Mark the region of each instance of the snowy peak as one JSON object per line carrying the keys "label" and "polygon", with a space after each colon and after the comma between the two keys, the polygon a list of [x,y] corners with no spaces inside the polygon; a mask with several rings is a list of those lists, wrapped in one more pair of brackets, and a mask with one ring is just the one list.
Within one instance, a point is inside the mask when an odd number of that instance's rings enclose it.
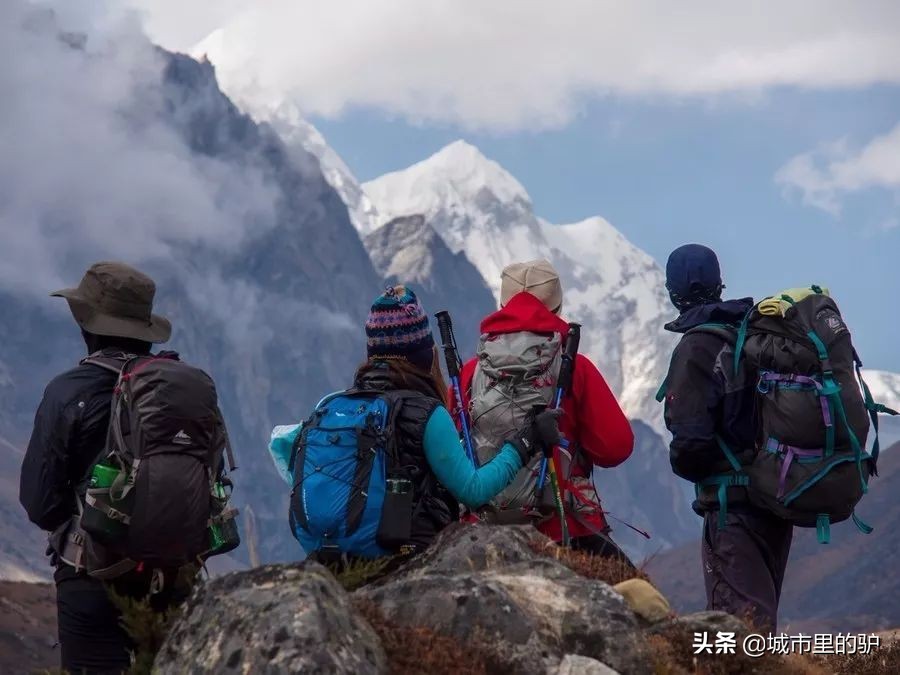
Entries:
{"label": "snowy peak", "polygon": [[513,224],[525,224],[536,227],[530,198],[522,185],[498,163],[484,156],[475,146],[461,140],[450,144],[428,158],[401,171],[390,173],[362,186],[376,207],[383,204],[388,210],[384,212],[379,211],[379,222],[383,224],[396,217],[417,213],[426,215],[440,211],[451,217],[441,233],[453,251],[461,250],[471,229],[500,228]]}
{"label": "snowy peak", "polygon": [[862,372],[866,383],[869,387],[874,400],[894,410],[900,411],[900,374],[876,370],[867,369]]}
{"label": "snowy peak", "polygon": [[530,198],[523,186],[497,162],[488,158],[475,146],[463,140],[457,140],[443,148],[429,158],[407,170],[408,173],[419,173],[437,180],[446,180],[461,198],[472,198],[487,189],[499,202],[508,203],[520,201],[530,204]]}

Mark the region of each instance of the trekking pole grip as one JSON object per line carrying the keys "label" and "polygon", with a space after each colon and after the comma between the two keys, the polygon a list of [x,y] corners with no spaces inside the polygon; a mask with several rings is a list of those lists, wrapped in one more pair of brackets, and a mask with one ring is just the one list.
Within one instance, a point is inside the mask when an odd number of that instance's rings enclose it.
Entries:
{"label": "trekking pole grip", "polygon": [[456,352],[455,340],[453,335],[452,322],[448,311],[443,310],[434,314],[438,324],[439,332],[445,357],[445,362],[450,378],[459,377],[460,372],[459,367],[459,358]]}
{"label": "trekking pole grip", "polygon": [[580,343],[580,337],[581,325],[577,323],[570,323],[565,345],[562,363],[557,385],[558,389],[558,399],[564,394],[570,391],[572,384],[575,366],[575,360],[577,356]]}

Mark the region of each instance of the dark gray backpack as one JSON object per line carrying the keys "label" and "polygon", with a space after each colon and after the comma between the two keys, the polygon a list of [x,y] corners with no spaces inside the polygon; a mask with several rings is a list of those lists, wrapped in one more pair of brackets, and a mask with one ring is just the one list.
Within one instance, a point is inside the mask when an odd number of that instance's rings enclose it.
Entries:
{"label": "dark gray backpack", "polygon": [[230,530],[227,543],[220,541],[223,525],[233,529],[236,510],[227,507],[229,481],[224,475],[223,456],[227,451],[230,470],[235,466],[214,383],[206,373],[183,362],[172,352],[163,352],[156,356],[133,356],[124,360],[93,355],[83,362],[117,372],[106,450],[92,467],[78,529],[86,535],[82,565],[96,577],[115,576],[133,567],[175,568],[203,560],[206,556],[234,548],[238,542],[236,529]]}
{"label": "dark gray backpack", "polygon": [[[753,462],[744,469],[749,478],[749,497],[753,503],[796,525],[817,528],[820,543],[829,541],[830,524],[852,518],[861,531],[869,533],[872,529],[856,517],[853,510],[867,490],[869,477],[875,473],[878,455],[877,412],[897,413],[873,402],[860,373],[861,363],[852,344],[851,335],[834,301],[819,287],[814,286],[771,297],[757,304],[746,316],[736,336],[735,371],[742,357],[758,373],[759,449]],[[871,417],[876,438],[870,453],[865,450]]]}

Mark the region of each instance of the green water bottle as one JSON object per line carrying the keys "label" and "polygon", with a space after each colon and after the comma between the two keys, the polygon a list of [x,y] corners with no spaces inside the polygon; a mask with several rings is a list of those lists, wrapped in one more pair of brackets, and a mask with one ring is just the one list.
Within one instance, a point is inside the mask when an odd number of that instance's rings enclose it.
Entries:
{"label": "green water bottle", "polygon": [[111,488],[121,472],[119,468],[103,461],[94,464],[85,497],[84,507],[81,519],[81,526],[99,542],[105,545],[111,545],[123,540],[127,535],[128,529],[127,518],[131,504],[130,500],[116,501],[112,499]]}
{"label": "green water bottle", "polygon": [[212,490],[213,504],[213,516],[209,528],[209,538],[210,550],[209,555],[219,555],[235,549],[240,543],[240,539],[236,521],[237,510],[228,508],[228,496],[223,485],[217,481]]}
{"label": "green water bottle", "polygon": [[93,468],[89,486],[90,489],[108,488],[112,485],[119,472],[118,468],[102,462],[98,462]]}

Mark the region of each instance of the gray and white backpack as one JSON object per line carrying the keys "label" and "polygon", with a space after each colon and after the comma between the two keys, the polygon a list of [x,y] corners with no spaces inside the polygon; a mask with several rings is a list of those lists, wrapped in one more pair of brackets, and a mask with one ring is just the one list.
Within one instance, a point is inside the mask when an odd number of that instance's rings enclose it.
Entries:
{"label": "gray and white backpack", "polygon": [[[472,437],[480,466],[489,461],[499,452],[505,441],[523,429],[530,421],[536,407],[544,408],[552,406],[562,360],[562,340],[559,334],[540,334],[529,331],[496,335],[482,334],[476,355],[477,361],[470,392],[470,417],[472,424]],[[496,515],[503,514],[502,522],[529,522],[524,512],[533,505],[540,456],[536,456],[528,466],[522,468],[511,484],[494,499],[487,511]],[[548,507],[553,508],[548,494]]]}

